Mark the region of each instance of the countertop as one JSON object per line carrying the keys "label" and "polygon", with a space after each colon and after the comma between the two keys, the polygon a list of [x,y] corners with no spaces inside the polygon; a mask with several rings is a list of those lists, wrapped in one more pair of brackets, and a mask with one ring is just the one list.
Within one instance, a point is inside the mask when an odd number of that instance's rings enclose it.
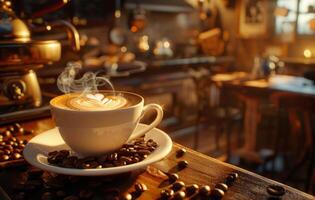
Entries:
{"label": "countertop", "polygon": [[[284,195],[281,199],[314,199],[314,197],[298,190],[240,168],[217,160],[182,146],[174,142],[171,153],[167,157],[145,169],[140,170],[130,173],[123,178],[112,179],[110,185],[115,185],[119,190],[121,195],[124,195],[125,193],[134,191],[134,184],[139,183],[144,183],[148,188],[148,190],[142,193],[137,199],[159,199],[161,190],[171,187],[165,176],[156,176],[157,173],[152,173],[152,171],[156,171],[166,173],[171,173],[176,172],[179,176],[179,180],[183,181],[186,185],[197,184],[200,186],[204,185],[208,185],[213,189],[217,183],[223,182],[229,173],[238,172],[239,176],[236,180],[228,189],[223,198],[224,199],[242,199],[246,200],[255,199],[276,199],[267,194],[266,188],[270,185],[278,185],[283,187],[286,191]],[[11,196],[14,192],[12,186],[14,181],[19,177],[19,173],[22,173],[20,168],[12,167],[1,171],[0,172],[0,184]],[[27,129],[31,129],[35,130],[35,134],[39,134],[44,131],[52,128],[54,125],[50,118],[45,118],[43,119],[35,120],[24,123],[22,126]],[[188,163],[187,168],[180,170],[176,167],[178,162],[185,159]],[[182,148],[186,149],[187,151],[182,157],[178,158],[176,156],[176,151]],[[98,181],[108,180],[108,177],[97,177]],[[37,195],[36,191],[31,191],[32,198]],[[108,189],[108,186],[104,186],[104,189]],[[30,191],[25,191],[26,195]]]}

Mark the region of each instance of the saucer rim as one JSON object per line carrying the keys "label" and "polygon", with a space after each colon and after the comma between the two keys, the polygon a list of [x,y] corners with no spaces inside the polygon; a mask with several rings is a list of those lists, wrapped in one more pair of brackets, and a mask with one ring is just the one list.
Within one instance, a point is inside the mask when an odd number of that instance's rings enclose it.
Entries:
{"label": "saucer rim", "polygon": [[[69,175],[84,176],[101,176],[110,175],[128,172],[143,168],[151,164],[159,161],[166,157],[170,153],[172,149],[172,141],[169,135],[163,131],[157,128],[155,128],[148,132],[149,133],[155,130],[156,134],[160,134],[160,137],[165,141],[165,145],[161,146],[154,151],[158,150],[157,154],[151,157],[149,157],[137,163],[129,164],[129,165],[98,169],[87,169],[65,168],[61,167],[47,164],[38,160],[40,156],[48,157],[32,147],[31,144],[35,141],[44,136],[50,134],[60,134],[57,127],[53,128],[45,131],[33,137],[26,145],[23,152],[24,159],[31,165],[47,171],[52,172],[59,174]],[[149,125],[139,123],[137,127],[144,128]]]}

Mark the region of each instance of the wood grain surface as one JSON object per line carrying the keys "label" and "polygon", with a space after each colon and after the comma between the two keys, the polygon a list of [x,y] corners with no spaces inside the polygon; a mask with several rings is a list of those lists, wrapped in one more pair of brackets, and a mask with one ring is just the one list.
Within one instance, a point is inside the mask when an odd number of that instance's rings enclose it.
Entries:
{"label": "wood grain surface", "polygon": [[[202,185],[206,184],[213,188],[214,188],[215,184],[222,182],[224,180],[228,173],[235,172],[239,173],[239,177],[224,195],[223,199],[242,199],[246,200],[257,199],[273,199],[268,194],[266,190],[267,186],[274,184],[279,185],[284,187],[286,191],[285,195],[280,199],[292,199],[296,200],[303,199],[315,199],[314,196],[305,193],[293,188],[271,180],[248,171],[240,168],[217,160],[175,143],[174,142],[172,151],[166,158],[144,169],[133,172],[126,176],[120,177],[111,184],[112,185],[119,188],[122,194],[134,191],[134,184],[139,182],[147,185],[148,190],[141,194],[138,199],[159,199],[161,190],[170,187],[168,183],[166,176],[157,175],[156,171],[160,171],[166,173],[176,172],[179,176],[179,180],[183,181],[187,185],[195,183],[201,186]],[[12,188],[15,181],[19,178],[21,172],[20,167],[13,167],[0,170],[0,185],[10,196],[15,192]],[[53,127],[54,125],[50,119],[42,119],[21,124],[26,128],[35,130],[35,134],[38,134]],[[177,164],[181,160],[185,160],[189,163],[188,167],[182,170],[178,171]],[[176,151],[181,148],[185,148],[187,151],[182,158],[175,157]],[[100,179],[106,179],[106,177],[97,177]],[[156,173],[151,173],[153,169]]]}

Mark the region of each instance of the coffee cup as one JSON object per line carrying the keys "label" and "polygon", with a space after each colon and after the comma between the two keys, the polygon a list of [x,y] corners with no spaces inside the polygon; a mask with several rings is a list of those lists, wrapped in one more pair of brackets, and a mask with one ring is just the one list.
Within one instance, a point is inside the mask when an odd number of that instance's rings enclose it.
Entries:
{"label": "coffee cup", "polygon": [[[83,94],[75,93],[66,94],[53,98],[50,102],[51,110],[53,118],[62,138],[69,147],[75,152],[83,156],[93,156],[111,152],[118,149],[129,140],[142,136],[158,125],[161,121],[163,117],[163,111],[160,105],[156,104],[150,104],[144,105],[144,98],[137,94],[129,92],[120,91],[116,91],[114,96],[112,91],[99,91],[98,93],[85,95],[91,100],[87,102],[81,98]],[[141,118],[150,110],[155,110],[157,114],[152,123],[145,128],[135,132],[136,127],[139,123]],[[96,103],[103,102],[110,102],[103,107],[94,104],[96,98]],[[83,105],[80,107],[75,107],[75,105]],[[118,97],[120,99],[114,99]]]}

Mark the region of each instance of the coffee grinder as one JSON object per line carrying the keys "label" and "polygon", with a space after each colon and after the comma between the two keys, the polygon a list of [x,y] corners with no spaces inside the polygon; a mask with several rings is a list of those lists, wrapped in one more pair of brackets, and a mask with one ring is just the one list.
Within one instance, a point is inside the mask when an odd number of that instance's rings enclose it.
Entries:
{"label": "coffee grinder", "polygon": [[[4,110],[10,107],[21,107],[25,106],[30,107],[39,107],[42,102],[42,97],[40,88],[36,74],[36,69],[43,67],[44,65],[59,61],[61,56],[61,45],[59,41],[55,40],[37,40],[31,37],[31,30],[41,30],[47,31],[52,29],[61,27],[67,30],[68,39],[70,40],[74,50],[79,50],[80,46],[79,41],[79,35],[77,31],[70,23],[61,20],[45,24],[45,27],[37,27],[33,26],[30,30],[31,24],[27,24],[16,16],[11,7],[11,1],[0,0],[0,110]],[[65,3],[68,1],[61,1]]]}

